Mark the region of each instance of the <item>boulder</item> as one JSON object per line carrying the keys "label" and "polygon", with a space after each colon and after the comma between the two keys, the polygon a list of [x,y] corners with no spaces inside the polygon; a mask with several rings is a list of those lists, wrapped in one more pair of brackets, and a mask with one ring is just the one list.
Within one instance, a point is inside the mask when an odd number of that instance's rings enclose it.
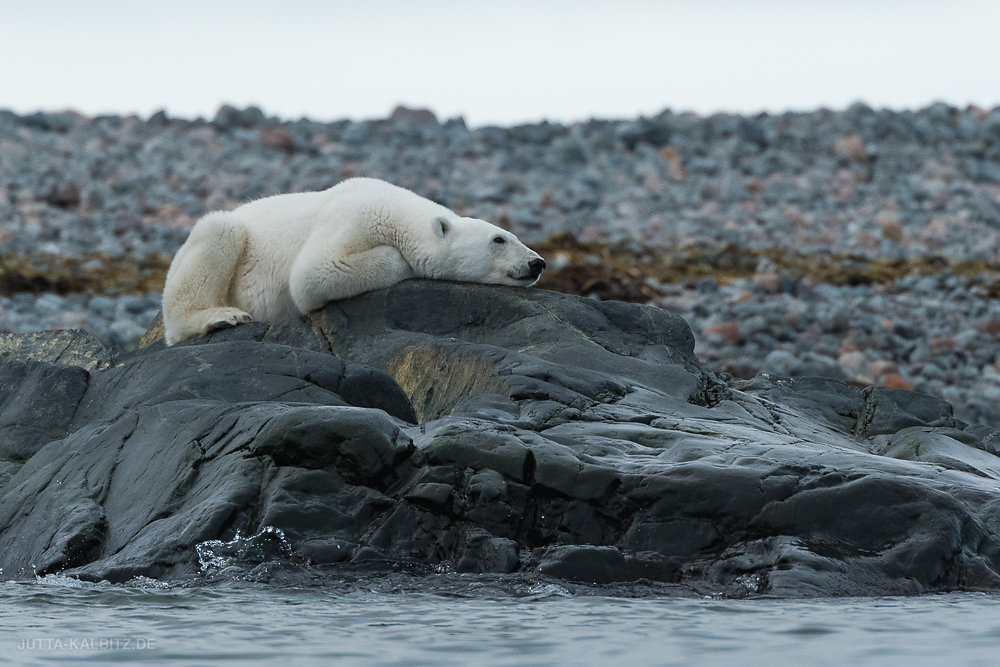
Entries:
{"label": "boulder", "polygon": [[0,364],[13,360],[48,362],[82,367],[88,370],[106,368],[112,363],[112,355],[95,335],[79,330],[60,330],[58,331],[46,331],[23,334],[0,333]]}
{"label": "boulder", "polygon": [[1000,590],[1000,462],[995,429],[962,425],[943,401],[896,389],[861,390],[833,379],[760,376],[749,381],[718,378],[697,362],[691,330],[681,318],[655,307],[583,298],[539,290],[414,280],[328,306],[296,322],[246,324],[166,349],[153,327],[140,350],[95,367],[84,357],[38,360],[30,351],[58,332],[28,340],[0,369],[0,454],[6,475],[0,487],[0,566],[9,578],[56,572],[87,579],[188,579],[271,561],[336,577],[359,571],[459,572],[562,579],[593,586],[654,585],[679,592],[733,596],[876,595],[967,589]]}

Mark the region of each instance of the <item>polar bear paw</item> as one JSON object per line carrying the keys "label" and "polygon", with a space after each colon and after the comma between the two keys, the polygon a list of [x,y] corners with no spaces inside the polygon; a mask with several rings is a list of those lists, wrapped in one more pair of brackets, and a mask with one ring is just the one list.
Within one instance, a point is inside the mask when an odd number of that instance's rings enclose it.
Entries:
{"label": "polar bear paw", "polygon": [[202,322],[200,328],[200,333],[205,334],[218,329],[229,328],[254,320],[250,314],[240,309],[231,307],[221,307],[202,311]]}

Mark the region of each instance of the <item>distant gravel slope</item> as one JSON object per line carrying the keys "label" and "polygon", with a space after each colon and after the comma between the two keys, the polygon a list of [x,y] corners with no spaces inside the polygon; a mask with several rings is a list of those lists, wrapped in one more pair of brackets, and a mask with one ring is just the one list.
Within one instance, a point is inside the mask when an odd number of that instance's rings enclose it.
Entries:
{"label": "distant gravel slope", "polygon": [[[267,118],[260,110],[222,107],[212,120],[122,117],[88,118],[72,113],[0,114],[0,332],[80,326],[121,347],[133,347],[158,308],[156,287],[166,263],[200,214],[280,192],[323,189],[352,174],[380,177],[415,190],[461,212],[496,221],[535,244],[564,231],[579,242],[656,254],[682,253],[692,248],[785,249],[817,257],[852,255],[889,261],[941,257],[940,271],[923,276],[894,276],[857,285],[824,285],[761,259],[748,277],[653,277],[635,297],[683,312],[693,325],[702,358],[735,374],[823,372],[856,382],[915,388],[948,398],[962,419],[1000,424],[1000,313],[996,301],[1000,259],[1000,110],[958,109],[939,104],[919,111],[877,111],[858,104],[846,110],[759,116],[662,114],[651,118],[469,129],[460,118],[440,122],[427,112],[399,109],[387,120],[324,123]],[[583,281],[579,291],[609,297],[600,280]],[[70,263],[51,277],[51,256]],[[948,275],[964,263],[963,275]]]}

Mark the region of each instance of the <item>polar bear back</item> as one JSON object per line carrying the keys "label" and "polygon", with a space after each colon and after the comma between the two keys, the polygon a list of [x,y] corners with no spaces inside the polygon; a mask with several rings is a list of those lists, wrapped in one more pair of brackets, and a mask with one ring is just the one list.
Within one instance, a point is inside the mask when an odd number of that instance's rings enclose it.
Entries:
{"label": "polar bear back", "polygon": [[376,245],[384,242],[380,235],[397,235],[402,227],[411,235],[431,235],[430,221],[437,216],[455,217],[450,210],[403,188],[373,178],[352,178],[323,191],[281,194],[250,202],[230,212],[235,221],[247,228],[250,245],[265,248],[273,261],[284,263],[273,255],[277,250],[293,257],[307,243],[336,243],[340,248],[369,240]]}
{"label": "polar bear back", "polygon": [[365,251],[377,246],[405,244],[402,235],[422,246],[428,246],[432,220],[437,216],[455,217],[449,209],[405,189],[377,179],[352,178],[323,191],[281,194],[253,201],[223,215],[246,230],[246,244],[241,269],[235,276],[229,294],[229,302],[263,320],[294,317],[298,312],[289,290],[289,280],[294,262],[306,251],[316,255],[334,258]]}

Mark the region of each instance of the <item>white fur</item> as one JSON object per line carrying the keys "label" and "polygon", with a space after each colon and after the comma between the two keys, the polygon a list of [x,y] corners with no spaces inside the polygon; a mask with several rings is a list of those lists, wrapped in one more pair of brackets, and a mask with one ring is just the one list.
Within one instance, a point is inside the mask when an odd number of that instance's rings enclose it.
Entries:
{"label": "white fur", "polygon": [[465,218],[408,190],[376,179],[354,178],[323,191],[277,195],[248,203],[228,212],[211,212],[199,220],[170,265],[163,293],[163,312],[167,345],[219,328],[249,321],[289,319],[321,307],[328,302],[383,288],[413,277],[528,286],[536,282],[545,263],[511,233],[482,220]]}

